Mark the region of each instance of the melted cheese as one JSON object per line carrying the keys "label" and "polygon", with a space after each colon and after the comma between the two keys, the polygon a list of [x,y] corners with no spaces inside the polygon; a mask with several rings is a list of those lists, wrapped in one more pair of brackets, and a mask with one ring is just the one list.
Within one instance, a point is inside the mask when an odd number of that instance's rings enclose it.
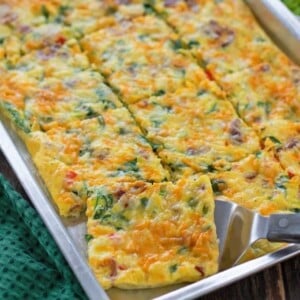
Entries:
{"label": "melted cheese", "polygon": [[299,75],[300,73],[299,68],[292,66],[290,67],[286,65],[282,68],[275,68],[274,65],[265,63],[249,69],[226,76],[220,81],[222,86],[227,92],[231,101],[243,119],[251,126],[256,127],[262,122],[269,120],[285,119],[299,121],[300,109],[300,100]]}
{"label": "melted cheese", "polygon": [[194,281],[216,272],[218,264],[218,248],[213,217],[214,205],[211,187],[207,176],[196,176],[188,178],[183,178],[175,184],[169,183],[162,183],[148,184],[141,182],[103,185],[95,188],[87,203],[88,229],[89,239],[88,248],[89,262],[102,286],[107,289],[113,286],[124,288],[144,288],[176,283]]}
{"label": "melted cheese", "polygon": [[254,131],[245,124],[236,114],[231,104],[227,101],[219,98],[213,93],[213,89],[207,81],[199,82],[197,90],[187,89],[178,90],[176,93],[153,97],[129,106],[142,128],[147,132],[147,136],[152,143],[157,147],[159,155],[166,164],[175,172],[186,169],[186,167],[192,168],[196,172],[206,172],[210,169],[226,169],[231,162],[240,160],[250,154],[259,150],[259,141]]}
{"label": "melted cheese", "polygon": [[[112,111],[107,111],[97,117],[90,119],[69,123],[66,128],[58,127],[48,130],[46,133],[38,131],[32,132],[26,136],[25,141],[30,152],[38,168],[42,170],[41,172],[45,182],[51,181],[50,176],[52,176],[52,166],[58,164],[65,170],[71,170],[64,172],[64,182],[68,185],[60,184],[62,190],[74,193],[77,197],[85,181],[87,186],[93,186],[104,182],[117,181],[132,181],[141,180],[153,182],[157,181],[159,182],[168,178],[168,173],[162,167],[158,158],[154,155],[150,146],[142,136],[140,131],[133,121],[129,114],[123,107]],[[57,203],[61,214],[66,216],[75,214],[73,207],[73,202],[64,203],[61,199],[57,199],[56,186],[55,192],[51,192],[54,199]],[[84,209],[84,201],[81,201],[82,207],[78,206],[77,213]],[[70,177],[70,172],[75,176]]]}
{"label": "melted cheese", "polygon": [[[30,130],[48,130],[65,124],[72,121],[93,118],[108,110],[122,107],[121,103],[106,84],[104,84],[100,74],[91,70],[85,70],[77,74],[73,72],[62,79],[44,76],[39,81],[35,77],[31,78],[27,71],[20,70],[3,71],[2,83],[0,83],[0,96],[3,102],[2,105],[11,115],[14,111],[19,113],[20,118],[24,119],[24,114]],[[42,74],[46,68],[41,67]]]}
{"label": "melted cheese", "polygon": [[94,62],[102,73],[106,75],[110,84],[118,91],[122,98],[127,103],[133,103],[149,96],[161,93],[160,91],[171,92],[181,87],[196,86],[201,79],[206,76],[199,66],[187,55],[185,55],[180,51],[181,45],[177,35],[161,20],[152,16],[143,16],[130,20],[124,21],[114,26],[106,28],[87,36],[82,42],[82,44],[92,62]]}

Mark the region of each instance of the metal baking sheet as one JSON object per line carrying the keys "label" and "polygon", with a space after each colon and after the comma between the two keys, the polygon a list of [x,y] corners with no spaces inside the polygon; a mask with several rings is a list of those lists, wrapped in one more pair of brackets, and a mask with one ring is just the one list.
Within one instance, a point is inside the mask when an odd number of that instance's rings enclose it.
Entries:
{"label": "metal baking sheet", "polygon": [[[195,283],[169,286],[164,288],[149,289],[129,291],[113,288],[106,293],[99,285],[87,263],[86,254],[86,244],[84,240],[85,226],[84,220],[71,221],[63,219],[59,216],[43,183],[23,143],[5,118],[0,115],[0,147],[41,217],[51,233],[87,295],[92,300],[100,299],[125,300],[129,299],[142,300],[154,298],[158,300],[177,299],[192,299],[203,295],[248,276],[300,253],[300,245],[290,245],[282,249],[221,272]],[[274,40],[294,61],[300,65],[300,23],[294,15],[278,0],[245,0],[249,5],[262,25]]]}

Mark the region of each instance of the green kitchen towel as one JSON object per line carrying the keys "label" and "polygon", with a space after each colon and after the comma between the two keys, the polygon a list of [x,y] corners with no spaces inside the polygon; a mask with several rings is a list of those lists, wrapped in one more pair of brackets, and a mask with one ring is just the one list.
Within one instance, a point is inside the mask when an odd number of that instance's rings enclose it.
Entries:
{"label": "green kitchen towel", "polygon": [[0,300],[21,299],[39,299],[58,299],[60,300],[87,299],[82,289],[46,228],[36,211],[14,190],[0,173]]}

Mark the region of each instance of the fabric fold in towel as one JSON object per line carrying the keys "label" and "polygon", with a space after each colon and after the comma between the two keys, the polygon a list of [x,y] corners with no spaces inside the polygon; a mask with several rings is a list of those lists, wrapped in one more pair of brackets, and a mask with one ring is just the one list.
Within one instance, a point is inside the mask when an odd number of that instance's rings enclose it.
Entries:
{"label": "fabric fold in towel", "polygon": [[51,236],[37,213],[11,186],[4,177],[0,174],[0,275],[0,299],[54,299],[65,300],[76,299],[86,299],[85,294]]}

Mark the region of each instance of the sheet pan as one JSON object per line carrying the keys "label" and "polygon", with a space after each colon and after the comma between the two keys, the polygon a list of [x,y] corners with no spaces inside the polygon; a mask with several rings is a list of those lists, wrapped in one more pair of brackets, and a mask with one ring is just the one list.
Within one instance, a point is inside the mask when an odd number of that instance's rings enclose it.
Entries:
{"label": "sheet pan", "polygon": [[[0,115],[0,148],[18,177],[29,197],[48,228],[89,298],[93,300],[100,299],[126,300],[133,299],[137,300],[152,299],[160,300],[175,299],[192,299],[203,295],[271,266],[300,253],[300,245],[290,245],[280,250],[234,267],[192,284],[177,285],[161,288],[130,291],[111,289],[106,293],[100,286],[87,264],[86,253],[86,244],[84,240],[85,224],[84,220],[73,221],[62,219],[56,211],[49,195],[24,145],[4,117]],[[300,65],[300,21],[278,0],[246,0],[259,21],[274,40],[294,61]]]}

